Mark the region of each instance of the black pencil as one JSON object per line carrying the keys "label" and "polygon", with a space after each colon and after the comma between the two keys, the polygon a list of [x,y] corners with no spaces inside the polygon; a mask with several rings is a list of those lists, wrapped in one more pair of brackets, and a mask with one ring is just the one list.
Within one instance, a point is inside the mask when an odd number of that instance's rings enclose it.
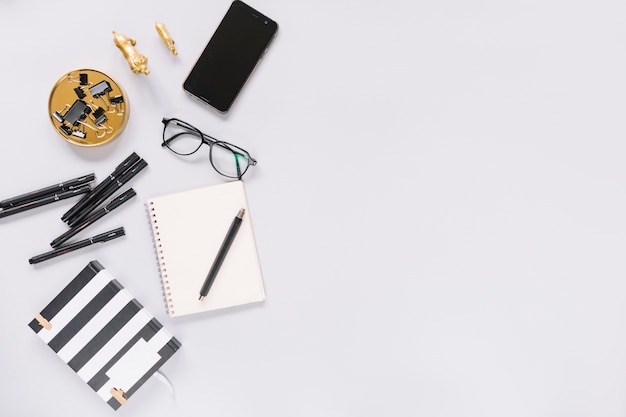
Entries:
{"label": "black pencil", "polygon": [[242,207],[232,222],[222,244],[207,276],[200,290],[200,295],[199,300],[202,301],[207,295],[216,277],[238,231],[242,222],[245,211]]}

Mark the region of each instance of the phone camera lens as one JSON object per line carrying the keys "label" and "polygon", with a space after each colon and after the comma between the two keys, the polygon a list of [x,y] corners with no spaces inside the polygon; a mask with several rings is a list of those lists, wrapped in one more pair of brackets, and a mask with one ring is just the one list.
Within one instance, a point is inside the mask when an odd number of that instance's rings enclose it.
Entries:
{"label": "phone camera lens", "polygon": [[265,19],[264,24],[267,25],[268,23],[267,19],[266,21]]}

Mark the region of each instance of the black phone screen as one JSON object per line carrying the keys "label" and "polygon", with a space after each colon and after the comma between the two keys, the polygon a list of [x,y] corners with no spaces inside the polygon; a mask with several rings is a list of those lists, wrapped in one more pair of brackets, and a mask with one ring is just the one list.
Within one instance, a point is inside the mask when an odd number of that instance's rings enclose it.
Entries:
{"label": "black phone screen", "polygon": [[251,7],[240,1],[236,0],[232,4],[201,55],[189,74],[183,85],[185,91],[222,112],[227,112],[274,36],[278,28],[277,24]]}

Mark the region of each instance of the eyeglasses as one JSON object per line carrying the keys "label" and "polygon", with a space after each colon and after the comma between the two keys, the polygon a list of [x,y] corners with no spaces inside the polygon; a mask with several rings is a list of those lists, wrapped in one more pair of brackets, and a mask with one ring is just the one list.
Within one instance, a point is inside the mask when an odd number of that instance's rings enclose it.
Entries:
{"label": "eyeglasses", "polygon": [[200,149],[204,143],[209,146],[209,160],[214,169],[220,174],[226,177],[240,179],[245,174],[249,167],[257,164],[257,162],[246,150],[203,133],[195,127],[177,118],[163,118],[162,122],[164,125],[162,146],[179,155],[184,156],[192,155]]}

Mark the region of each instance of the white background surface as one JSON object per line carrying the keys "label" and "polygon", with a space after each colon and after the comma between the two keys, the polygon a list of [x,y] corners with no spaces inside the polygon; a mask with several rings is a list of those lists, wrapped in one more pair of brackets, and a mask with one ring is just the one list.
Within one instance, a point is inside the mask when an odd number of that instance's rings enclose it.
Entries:
{"label": "white background surface", "polygon": [[[125,226],[127,237],[31,267],[27,258],[48,250],[48,242],[66,229],[59,217],[74,203],[70,200],[0,221],[0,235],[2,414],[13,416],[113,415],[111,410],[33,334],[26,324],[89,260],[98,259],[179,338],[184,347],[162,368],[176,390],[174,398],[160,382],[151,379],[116,415],[122,416],[551,416],[623,416],[626,412],[626,222],[624,114],[626,107],[626,6],[623,1],[315,1],[257,0],[251,4],[280,23],[279,34],[227,117],[220,115],[187,97],[180,85],[228,7],[229,1],[111,1],[105,2],[0,0],[1,117],[0,190],[2,199],[92,171],[102,179],[133,150],[149,161],[149,168],[131,182],[139,196],[81,236]],[[163,311],[155,260],[143,203],[149,197],[222,182],[205,159],[181,160],[160,147],[162,116],[177,116],[216,136],[246,148],[259,162],[245,179],[267,294],[265,304],[172,320]],[[85,150],[64,142],[50,127],[46,103],[53,84],[67,71],[86,67],[102,70],[123,85],[131,103],[131,119],[121,138],[105,146]],[[133,74],[112,40],[112,29],[137,39],[137,50],[149,57],[150,76]],[[165,22],[181,54],[172,57],[154,29],[155,21]]]}

